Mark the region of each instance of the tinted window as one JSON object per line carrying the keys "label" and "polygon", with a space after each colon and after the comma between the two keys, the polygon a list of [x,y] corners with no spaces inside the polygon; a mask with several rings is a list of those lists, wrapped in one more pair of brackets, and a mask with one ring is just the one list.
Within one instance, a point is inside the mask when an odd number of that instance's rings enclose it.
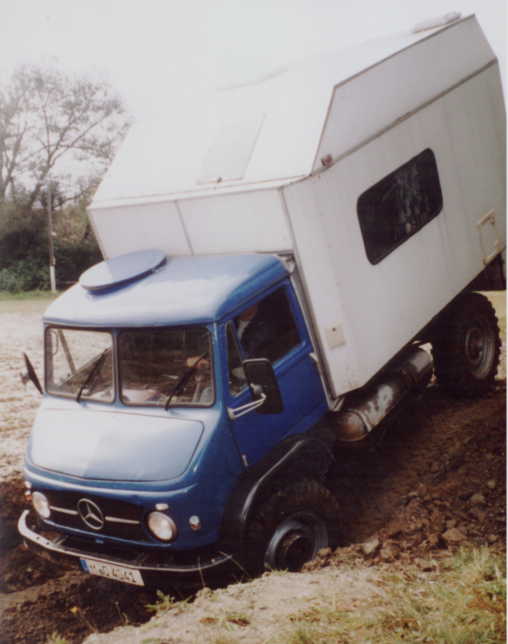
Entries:
{"label": "tinted window", "polygon": [[246,358],[267,358],[273,362],[281,358],[300,342],[298,333],[284,288],[280,288],[255,305],[248,308],[239,316],[235,320],[235,324],[242,349]]}
{"label": "tinted window", "polygon": [[442,194],[435,157],[431,149],[427,149],[388,175],[361,195],[357,204],[358,217],[368,259],[375,265],[418,231],[442,210]]}

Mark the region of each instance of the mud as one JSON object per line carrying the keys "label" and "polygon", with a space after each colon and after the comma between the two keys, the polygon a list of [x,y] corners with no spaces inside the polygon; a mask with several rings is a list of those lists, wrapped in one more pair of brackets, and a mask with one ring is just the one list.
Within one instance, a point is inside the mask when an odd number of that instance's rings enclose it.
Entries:
{"label": "mud", "polygon": [[[374,566],[379,562],[414,561],[431,552],[437,557],[466,543],[485,544],[504,550],[506,493],[505,486],[505,381],[498,381],[495,392],[480,400],[462,400],[450,398],[435,385],[428,388],[422,397],[401,415],[390,429],[377,434],[365,451],[343,453],[328,482],[341,501],[342,549],[322,552],[318,560],[307,566],[310,570],[357,559]],[[14,326],[10,346],[2,346],[2,358],[9,358],[0,374],[0,383],[5,401],[2,432],[8,439],[3,445],[4,461],[3,478],[0,484],[1,507],[0,574],[1,629],[0,642],[7,644],[45,642],[56,631],[70,643],[82,642],[89,634],[109,631],[117,626],[141,624],[152,616],[148,606],[156,601],[156,593],[84,574],[77,570],[65,570],[33,555],[24,549],[17,534],[15,523],[24,505],[22,475],[22,451],[38,400],[35,393],[22,390],[17,381],[17,372],[20,368],[19,350],[23,337],[33,338],[39,316],[22,320],[8,319]],[[40,371],[40,354],[34,339],[34,361]],[[175,594],[177,598],[192,600],[192,596]]]}

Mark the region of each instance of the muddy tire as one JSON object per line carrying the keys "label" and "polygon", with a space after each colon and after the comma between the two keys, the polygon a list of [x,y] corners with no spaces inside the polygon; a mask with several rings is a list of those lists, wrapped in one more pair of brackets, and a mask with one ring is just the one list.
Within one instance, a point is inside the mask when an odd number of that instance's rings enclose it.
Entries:
{"label": "muddy tire", "polygon": [[484,394],[493,387],[500,356],[500,338],[498,324],[494,309],[486,297],[478,293],[467,293],[461,297],[442,319],[433,344],[436,377],[440,385],[454,395],[471,397]]}
{"label": "muddy tire", "polygon": [[257,574],[263,571],[276,569],[294,571],[300,570],[303,565],[315,557],[321,548],[337,545],[338,535],[339,510],[337,500],[329,490],[313,479],[306,478],[282,488],[258,506],[249,524],[246,541],[246,556],[248,569],[252,573]]}

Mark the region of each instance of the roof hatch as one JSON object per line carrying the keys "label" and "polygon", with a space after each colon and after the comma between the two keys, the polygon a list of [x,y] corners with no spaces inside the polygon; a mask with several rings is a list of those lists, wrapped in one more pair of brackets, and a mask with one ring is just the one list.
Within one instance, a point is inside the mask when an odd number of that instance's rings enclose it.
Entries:
{"label": "roof hatch", "polygon": [[140,279],[153,272],[166,262],[166,256],[163,251],[155,249],[137,251],[118,256],[101,262],[90,268],[81,275],[79,282],[82,287],[90,291],[96,292],[125,284]]}

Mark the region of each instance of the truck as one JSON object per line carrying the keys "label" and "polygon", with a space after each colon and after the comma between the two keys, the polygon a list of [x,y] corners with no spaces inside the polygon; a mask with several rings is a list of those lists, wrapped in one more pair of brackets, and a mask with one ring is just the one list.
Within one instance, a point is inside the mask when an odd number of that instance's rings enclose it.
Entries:
{"label": "truck", "polygon": [[192,101],[178,117],[169,113],[132,129],[93,199],[89,215],[104,258],[50,305],[44,315],[44,380],[41,384],[27,356],[28,375],[44,395],[27,446],[25,465],[27,506],[17,524],[25,543],[44,556],[79,566],[86,572],[137,585],[206,583],[216,575],[278,569],[297,571],[323,548],[340,544],[340,504],[326,483],[332,464],[368,442],[376,430],[387,425],[408,398],[423,391],[435,373],[438,384],[455,395],[480,396],[493,386],[501,350],[496,313],[481,291],[504,288],[505,210],[505,117],[498,62],[475,17],[449,14],[405,33],[297,63],[250,82],[219,89],[212,100]]}

